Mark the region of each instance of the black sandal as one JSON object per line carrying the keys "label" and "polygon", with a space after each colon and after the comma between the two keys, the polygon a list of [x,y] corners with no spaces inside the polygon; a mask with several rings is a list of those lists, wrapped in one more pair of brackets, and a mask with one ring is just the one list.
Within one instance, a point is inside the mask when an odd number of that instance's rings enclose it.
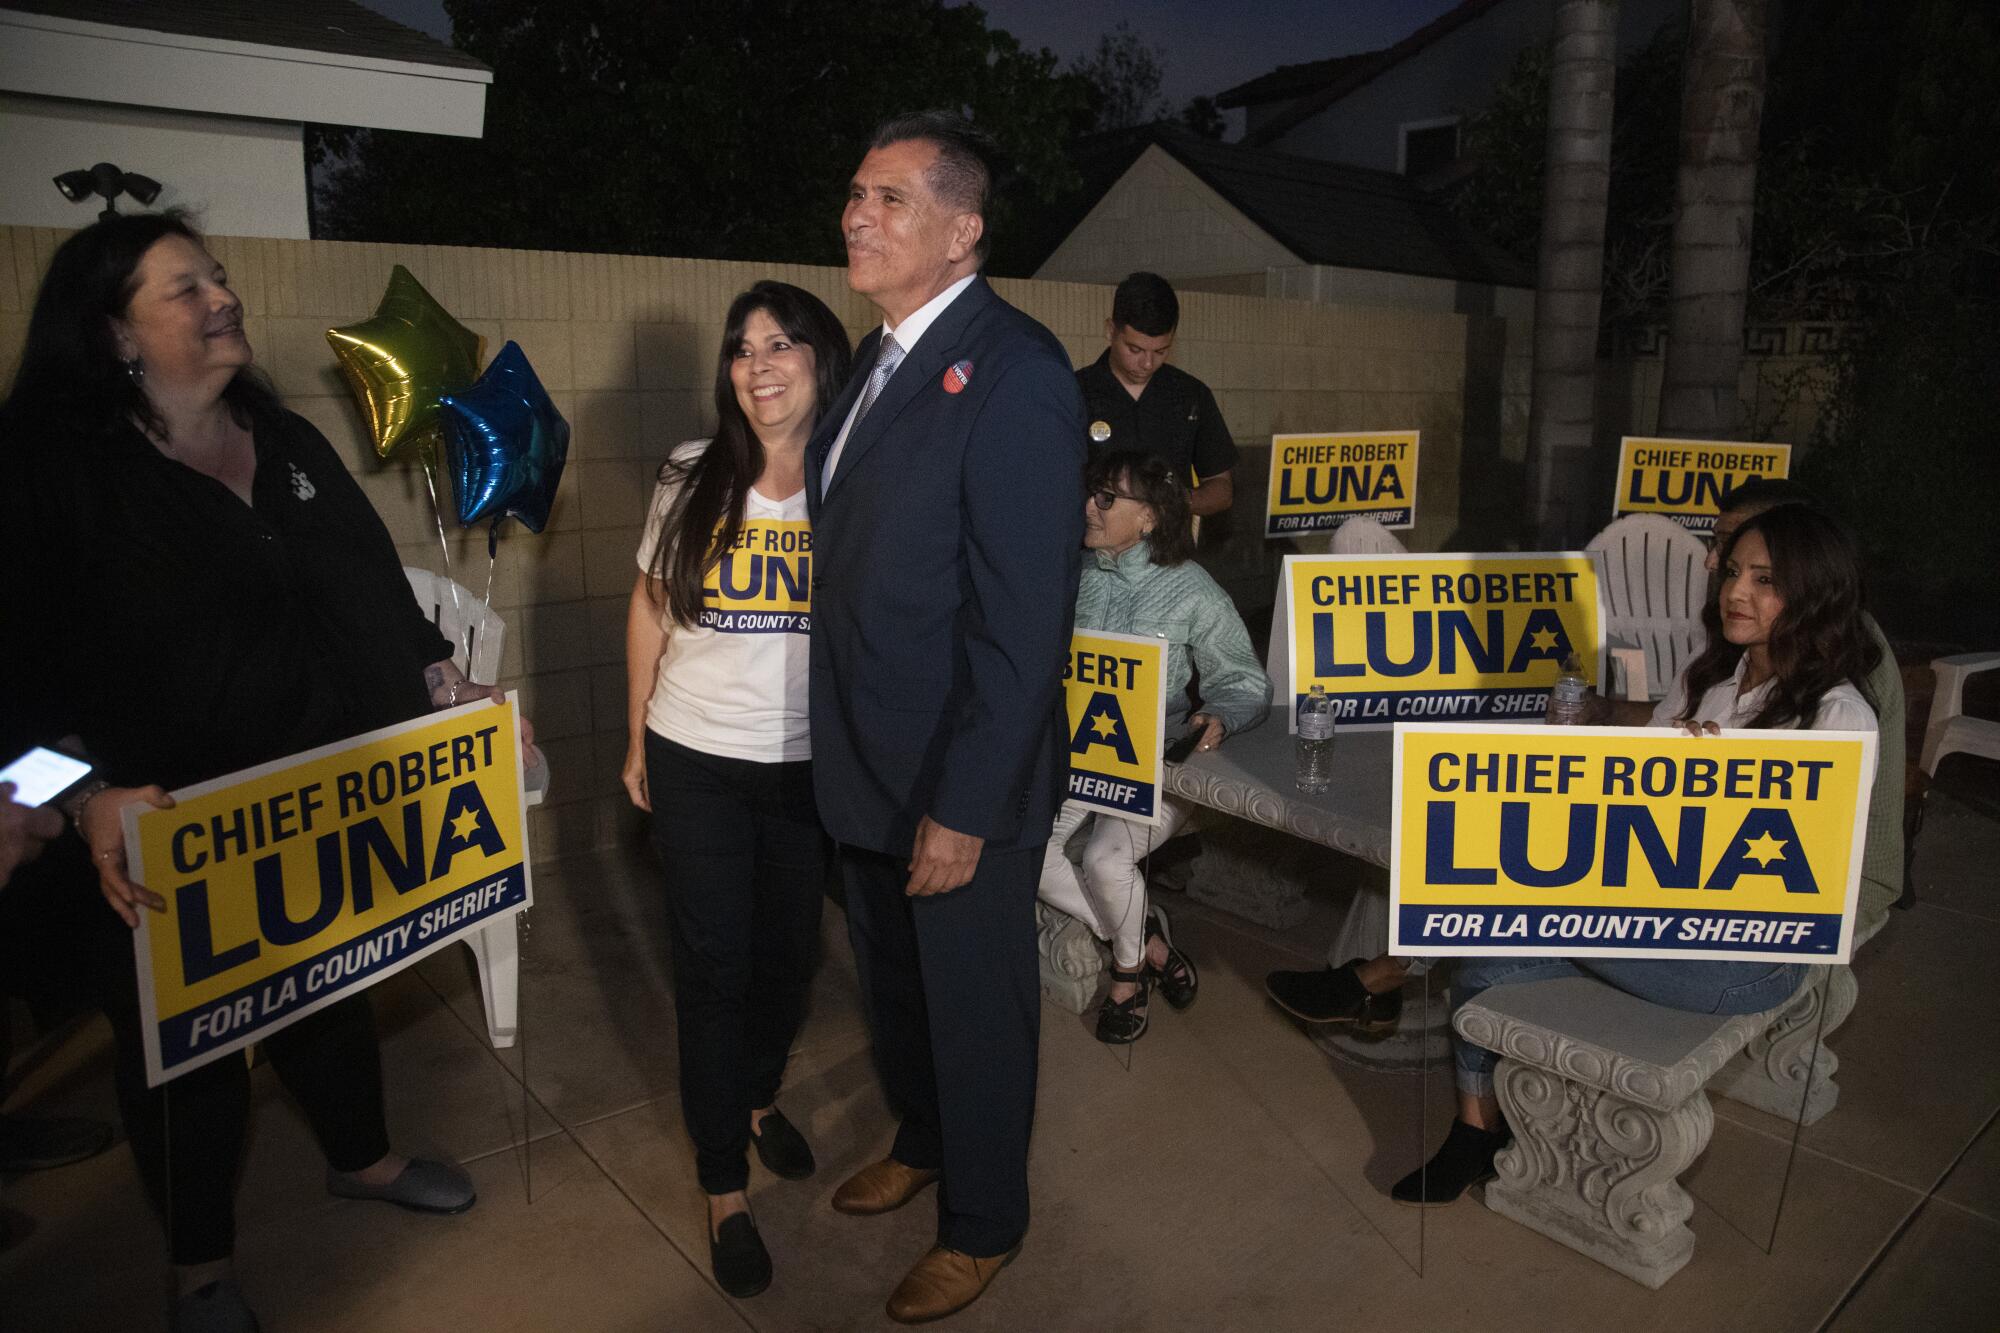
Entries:
{"label": "black sandal", "polygon": [[1146,966],[1162,997],[1176,1010],[1185,1010],[1196,1000],[1199,989],[1199,975],[1192,959],[1173,945],[1165,912],[1155,906],[1147,911],[1145,935],[1148,950],[1152,939],[1157,937],[1166,945],[1168,958],[1163,968],[1150,965],[1150,953]]}
{"label": "black sandal", "polygon": [[1142,963],[1138,968],[1126,970],[1113,966],[1108,973],[1113,983],[1136,983],[1138,989],[1124,1001],[1113,1001],[1107,993],[1100,1007],[1095,1033],[1096,1039],[1107,1044],[1130,1044],[1143,1035],[1148,1025],[1147,1005],[1150,987],[1149,973]]}

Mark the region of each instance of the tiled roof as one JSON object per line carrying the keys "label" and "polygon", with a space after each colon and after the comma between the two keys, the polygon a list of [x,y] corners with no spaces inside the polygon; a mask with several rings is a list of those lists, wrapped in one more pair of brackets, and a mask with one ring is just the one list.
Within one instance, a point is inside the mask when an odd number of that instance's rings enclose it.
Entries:
{"label": "tiled roof", "polygon": [[395,22],[351,0],[0,0],[0,9],[164,33],[453,68],[487,69],[483,63],[425,34]]}
{"label": "tiled roof", "polygon": [[1273,71],[1230,88],[1217,95],[1215,103],[1218,108],[1228,109],[1290,99],[1320,90],[1380,55],[1380,51],[1369,51],[1279,67]]}
{"label": "tiled roof", "polygon": [[[1317,87],[1303,86],[1294,104],[1275,115],[1245,137],[1245,142],[1257,145],[1271,142],[1394,66],[1420,52],[1448,34],[1508,0],[1465,0],[1389,48],[1357,57],[1340,57],[1320,64],[1334,66]],[[1304,70],[1310,66],[1287,66],[1263,78],[1274,79],[1287,70]],[[1231,94],[1253,85],[1247,84],[1231,90]],[[1218,99],[1218,106],[1236,105]]]}

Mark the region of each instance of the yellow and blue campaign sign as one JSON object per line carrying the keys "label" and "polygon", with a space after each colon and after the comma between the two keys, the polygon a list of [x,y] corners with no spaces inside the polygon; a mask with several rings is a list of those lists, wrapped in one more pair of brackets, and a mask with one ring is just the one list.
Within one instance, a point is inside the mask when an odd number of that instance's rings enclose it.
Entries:
{"label": "yellow and blue campaign sign", "polygon": [[1158,824],[1162,817],[1159,800],[1164,752],[1166,641],[1111,631],[1079,631],[1074,634],[1064,674],[1071,746],[1068,797],[1104,812],[1145,824]]}
{"label": "yellow and blue campaign sign", "polygon": [[1785,444],[1628,437],[1622,437],[1613,517],[1636,513],[1659,513],[1698,533],[1712,532],[1723,496],[1750,478],[1782,479],[1788,477],[1791,447]]}
{"label": "yellow and blue campaign sign", "polygon": [[153,1085],[228,1054],[393,973],[488,921],[532,905],[517,715],[512,698],[504,706],[481,700],[178,791],[173,809],[126,811],[126,849],[132,876],[167,901],[164,913],[142,912],[135,943],[149,1082]]}
{"label": "yellow and blue campaign sign", "polygon": [[1670,728],[1550,727],[1410,724],[1394,731],[1390,952],[1409,955],[1510,955],[1848,962],[1877,744],[1873,732],[1733,730],[1698,738]]}
{"label": "yellow and blue campaign sign", "polygon": [[1553,553],[1340,555],[1286,557],[1279,592],[1286,611],[1294,731],[1297,703],[1318,684],[1333,698],[1337,724],[1381,730],[1401,721],[1442,718],[1496,721],[1542,718],[1563,662],[1574,653],[1592,681],[1604,678],[1603,612],[1596,563],[1584,552]]}
{"label": "yellow and blue campaign sign", "polygon": [[1274,435],[1267,495],[1266,538],[1274,538],[1335,529],[1352,517],[1366,515],[1390,530],[1414,526],[1420,431],[1388,431]]}
{"label": "yellow and blue campaign sign", "polygon": [[704,603],[698,624],[724,633],[810,633],[810,608],[812,531],[806,520],[745,519],[734,544],[711,569],[704,582]]}

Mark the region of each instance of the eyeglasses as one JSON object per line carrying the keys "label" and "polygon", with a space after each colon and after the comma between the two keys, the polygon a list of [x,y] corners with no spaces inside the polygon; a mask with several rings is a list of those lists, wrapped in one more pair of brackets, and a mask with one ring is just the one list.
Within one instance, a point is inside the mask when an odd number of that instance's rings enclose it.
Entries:
{"label": "eyeglasses", "polygon": [[1104,488],[1094,491],[1091,496],[1092,501],[1100,511],[1110,511],[1118,499],[1124,499],[1144,503],[1139,497]]}

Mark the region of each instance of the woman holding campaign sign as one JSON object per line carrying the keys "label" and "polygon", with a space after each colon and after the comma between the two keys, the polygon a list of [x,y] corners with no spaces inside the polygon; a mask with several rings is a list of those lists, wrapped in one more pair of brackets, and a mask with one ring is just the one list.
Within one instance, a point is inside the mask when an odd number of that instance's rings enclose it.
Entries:
{"label": "woman holding campaign sign", "polygon": [[754,1296],[769,1284],[772,1264],[747,1206],[747,1149],[753,1142],[764,1165],[787,1180],[811,1175],[816,1165],[807,1141],[774,1105],[790,1046],[800,1026],[818,935],[826,849],[813,792],[807,713],[811,540],[804,483],[804,450],[814,427],[847,380],[852,352],[845,330],[826,305],[801,288],[766,280],[738,296],[728,311],[715,377],[716,435],[678,448],[662,467],[640,546],[627,628],[629,747],[622,778],[634,804],[652,815],[653,840],[665,874],[676,994],[682,1104],[707,1202],[712,1265],[718,1284],[735,1297]]}
{"label": "woman holding campaign sign", "polygon": [[[72,236],[54,254],[35,304],[18,373],[0,417],[0,509],[11,561],[0,624],[7,660],[6,700],[41,737],[79,737],[103,778],[75,790],[67,807],[88,848],[106,905],[86,917],[53,903],[46,925],[94,983],[117,1037],[117,1092],[141,1176],[164,1220],[177,1273],[174,1326],[240,1330],[257,1326],[231,1275],[234,1188],[251,1102],[246,1062],[222,1057],[149,1090],[129,934],[122,929],[165,902],[126,874],[122,818],[127,807],[171,807],[166,792],[295,754],[489,692],[462,681],[447,643],[416,607],[389,535],[332,447],[253,371],[242,303],[198,234],[177,214],[112,215]],[[368,1000],[354,996],[269,1035],[263,1047],[327,1154],[329,1192],[434,1212],[460,1212],[475,1202],[471,1180],[456,1165],[393,1154],[385,1129],[379,1052]]]}
{"label": "woman holding campaign sign", "polygon": [[[1809,507],[1786,503],[1745,520],[1721,551],[1719,595],[1703,609],[1706,643],[1653,714],[1652,726],[1682,728],[1698,738],[1727,728],[1873,732],[1877,721],[1864,684],[1881,651],[1862,619],[1860,566],[1851,540],[1835,522]],[[1761,1013],[1786,1001],[1802,983],[1807,965],[1793,962],[1512,957],[1471,957],[1460,962],[1452,990],[1460,1004],[1496,985],[1587,974],[1648,1001],[1691,1012],[1725,1014]],[[1494,1156],[1510,1139],[1492,1088],[1496,1054],[1454,1037],[1458,1113],[1444,1145],[1428,1164],[1391,1188],[1397,1201],[1420,1205],[1445,1204],[1494,1173]],[[1362,976],[1399,969],[1400,959],[1377,959]]]}
{"label": "woman holding campaign sign", "polygon": [[[1247,631],[1226,594],[1193,559],[1194,545],[1188,490],[1166,461],[1134,451],[1112,451],[1093,457],[1086,470],[1085,545],[1095,555],[1084,562],[1075,616],[1075,629],[1139,634],[1166,639],[1166,733],[1183,734],[1203,751],[1265,719],[1271,686],[1251,647]],[[1038,889],[1041,900],[1083,922],[1112,947],[1111,984],[1099,1012],[1095,1036],[1108,1044],[1128,1044],[1145,1034],[1152,986],[1178,1010],[1195,1000],[1200,979],[1192,961],[1172,944],[1165,912],[1149,906],[1139,863],[1186,821],[1188,805],[1162,795],[1160,823],[1148,826],[1094,810],[1077,799],[1064,801],[1055,822]],[[1080,874],[1064,852],[1067,842],[1087,821],[1091,824]],[[1200,672],[1201,707],[1190,715],[1188,686],[1195,670]]]}

